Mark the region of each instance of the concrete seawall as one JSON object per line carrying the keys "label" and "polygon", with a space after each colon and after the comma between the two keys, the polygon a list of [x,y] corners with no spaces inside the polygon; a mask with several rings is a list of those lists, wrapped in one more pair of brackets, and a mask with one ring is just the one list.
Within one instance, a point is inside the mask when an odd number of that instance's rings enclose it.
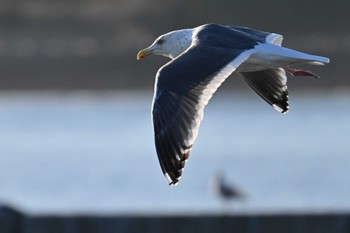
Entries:
{"label": "concrete seawall", "polygon": [[303,214],[257,214],[235,215],[202,214],[198,215],[137,215],[97,216],[88,215],[70,216],[34,216],[26,215],[8,207],[0,207],[0,232],[3,233],[115,233],[123,232],[132,233],[136,232],[149,233],[201,232],[199,233],[212,232],[218,232],[223,233],[228,232],[251,233],[332,233],[350,233],[350,213],[325,213]]}

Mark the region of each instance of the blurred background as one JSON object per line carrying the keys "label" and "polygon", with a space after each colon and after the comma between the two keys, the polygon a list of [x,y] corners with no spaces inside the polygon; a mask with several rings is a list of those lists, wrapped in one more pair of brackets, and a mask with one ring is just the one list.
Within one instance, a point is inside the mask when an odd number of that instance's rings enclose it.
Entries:
{"label": "blurred background", "polygon": [[[311,211],[332,212],[350,211],[350,160],[349,153],[350,115],[349,72],[350,48],[349,1],[308,0],[261,1],[257,0],[176,1],[144,0],[0,0],[0,202],[34,214],[115,213],[223,213],[261,213]],[[279,114],[264,102],[237,76],[229,78],[207,106],[199,135],[178,187],[169,187],[160,169],[154,147],[150,112],[155,75],[160,66],[169,61],[162,57],[150,57],[141,61],[136,61],[137,52],[151,44],[159,35],[173,30],[197,26],[209,22],[231,25],[241,25],[284,35],[284,45],[304,52],[329,57],[332,62],[322,67],[307,67],[322,78],[289,77],[290,111],[287,115]],[[227,184],[240,190],[245,198],[229,204],[222,202],[214,189],[217,172],[224,174]]]}

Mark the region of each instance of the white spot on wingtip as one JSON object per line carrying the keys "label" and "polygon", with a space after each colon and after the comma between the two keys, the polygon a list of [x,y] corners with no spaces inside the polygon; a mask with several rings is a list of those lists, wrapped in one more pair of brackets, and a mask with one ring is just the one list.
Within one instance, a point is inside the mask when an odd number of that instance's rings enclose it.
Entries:
{"label": "white spot on wingtip", "polygon": [[165,175],[165,177],[169,183],[171,185],[173,182],[171,178],[168,173],[163,174]]}
{"label": "white spot on wingtip", "polygon": [[168,173],[163,174],[165,175],[165,177],[167,180],[169,184],[169,186],[177,186],[178,182],[179,181],[181,177],[178,177],[176,181],[173,181],[169,175]]}
{"label": "white spot on wingtip", "polygon": [[181,148],[181,152],[182,154],[186,154],[191,150],[189,149],[185,149]]}
{"label": "white spot on wingtip", "polygon": [[173,182],[169,185],[172,186],[173,186],[173,187],[178,185],[178,182],[174,183]]}
{"label": "white spot on wingtip", "polygon": [[283,109],[275,104],[272,104],[273,108],[279,112],[283,114],[286,114],[289,110],[289,106],[286,106],[286,109]]}
{"label": "white spot on wingtip", "polygon": [[273,108],[282,113],[283,113],[283,109],[275,104],[272,104]]}

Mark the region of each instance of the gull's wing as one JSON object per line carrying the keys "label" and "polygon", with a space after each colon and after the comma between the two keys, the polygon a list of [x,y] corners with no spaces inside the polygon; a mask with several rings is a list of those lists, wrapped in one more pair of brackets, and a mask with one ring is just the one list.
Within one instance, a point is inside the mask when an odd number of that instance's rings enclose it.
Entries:
{"label": "gull's wing", "polygon": [[253,72],[239,72],[243,78],[255,92],[259,95],[268,103],[275,108],[278,112],[284,113],[288,111],[289,109],[288,95],[287,82],[286,71],[282,68],[278,68],[274,69],[271,69]]}
{"label": "gull's wing", "polygon": [[[271,105],[278,111],[284,113],[288,111],[289,107],[288,100],[287,79],[285,71],[281,68],[271,69],[253,72],[239,72],[243,78],[255,92],[263,98],[267,102]],[[236,30],[241,31],[268,43],[269,43],[281,46],[283,40],[283,36],[275,33],[266,32],[240,26],[227,26],[232,30]]]}
{"label": "gull's wing", "polygon": [[244,61],[251,55],[250,51],[238,50],[228,51],[214,47],[204,46],[197,46],[192,48],[160,69],[157,75],[157,81],[152,110],[156,149],[160,164],[163,172],[170,184],[176,184],[179,180],[193,144],[197,136],[200,123],[203,117],[203,112],[204,108],[214,93],[224,80]]}

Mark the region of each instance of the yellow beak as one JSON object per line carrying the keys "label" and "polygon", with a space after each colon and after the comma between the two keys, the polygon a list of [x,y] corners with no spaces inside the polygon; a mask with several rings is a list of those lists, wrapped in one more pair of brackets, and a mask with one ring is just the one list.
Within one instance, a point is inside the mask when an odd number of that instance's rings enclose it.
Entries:
{"label": "yellow beak", "polygon": [[142,50],[137,53],[137,60],[143,59],[144,58],[149,55],[153,54],[153,50],[147,48],[143,50]]}

